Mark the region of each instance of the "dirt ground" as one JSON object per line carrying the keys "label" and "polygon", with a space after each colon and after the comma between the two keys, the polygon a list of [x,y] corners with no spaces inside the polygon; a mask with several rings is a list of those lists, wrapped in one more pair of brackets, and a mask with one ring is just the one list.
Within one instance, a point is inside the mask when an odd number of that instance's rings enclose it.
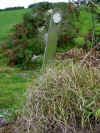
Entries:
{"label": "dirt ground", "polygon": [[[68,125],[67,127],[66,125],[66,128],[60,125],[61,126],[56,126],[55,128],[51,128],[43,132],[44,133],[100,133],[100,123],[96,125],[93,131],[92,129],[91,131],[86,129],[76,129]],[[11,125],[7,125],[3,127],[0,127],[0,133],[21,133],[18,131],[17,130],[14,125],[15,124],[9,124]],[[30,132],[28,133],[32,133],[34,132]]]}

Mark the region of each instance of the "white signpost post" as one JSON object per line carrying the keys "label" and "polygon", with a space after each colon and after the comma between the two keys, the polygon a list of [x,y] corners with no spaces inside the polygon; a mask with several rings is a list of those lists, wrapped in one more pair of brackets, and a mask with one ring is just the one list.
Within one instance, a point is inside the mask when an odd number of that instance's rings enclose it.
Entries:
{"label": "white signpost post", "polygon": [[60,23],[62,18],[61,19],[61,14],[57,12],[57,14],[56,12],[53,16],[52,14],[49,27],[48,33],[45,34],[45,41],[46,45],[44,54],[43,63],[42,70],[43,72],[47,63],[52,63],[56,53],[56,48],[57,42],[58,28],[59,30],[58,25]]}

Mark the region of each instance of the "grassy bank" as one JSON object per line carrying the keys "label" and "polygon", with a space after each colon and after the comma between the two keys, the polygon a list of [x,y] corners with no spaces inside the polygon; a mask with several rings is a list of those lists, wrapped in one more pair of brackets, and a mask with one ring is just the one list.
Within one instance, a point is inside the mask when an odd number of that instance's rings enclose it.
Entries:
{"label": "grassy bank", "polygon": [[[31,75],[29,71],[25,72],[26,71],[21,71],[20,69],[16,68],[11,68],[7,66],[8,64],[8,60],[2,50],[0,48],[0,114],[7,112],[5,111],[15,112],[17,108],[18,109],[20,108],[24,105],[25,99],[25,93],[27,88],[31,81]],[[5,43],[5,40],[8,39],[8,33],[12,33],[11,28],[12,30],[13,25],[22,21],[23,21],[23,15],[27,12],[31,10],[29,9],[18,9],[20,10],[5,11],[1,11],[0,14],[0,44]]]}
{"label": "grassy bank", "polygon": [[[34,75],[32,71],[31,72],[29,71],[21,71],[20,69],[7,67],[5,65],[4,67],[0,66],[0,114],[5,114],[5,112],[6,111],[9,111],[10,114],[15,113],[17,109],[18,109],[22,108],[25,102],[25,100],[27,93],[26,95],[26,90],[31,82],[31,79]],[[6,110],[4,111],[2,110]]]}
{"label": "grassy bank", "polygon": [[21,22],[23,19],[23,15],[31,9],[18,9],[20,10],[6,11],[0,11],[0,40],[6,37],[7,37],[7,36],[10,31],[10,30],[14,24]]}

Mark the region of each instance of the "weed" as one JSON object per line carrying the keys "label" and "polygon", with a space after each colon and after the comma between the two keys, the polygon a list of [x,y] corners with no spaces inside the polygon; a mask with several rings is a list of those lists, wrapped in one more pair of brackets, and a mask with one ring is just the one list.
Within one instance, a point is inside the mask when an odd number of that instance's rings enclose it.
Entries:
{"label": "weed", "polygon": [[85,67],[78,69],[77,65],[74,65],[70,63],[67,65],[68,62],[63,62],[58,63],[58,62],[52,67],[47,67],[47,70],[45,74],[35,81],[30,90],[26,106],[27,109],[23,110],[22,114],[21,115],[18,119],[17,127],[23,125],[24,125],[24,128],[20,128],[19,132],[25,131],[30,133],[34,132],[38,133],[51,131],[52,132],[54,128],[59,125],[60,126],[61,124],[61,128],[63,125],[65,130],[67,124],[71,125],[73,127],[83,128],[81,127],[89,128],[95,125],[94,124],[95,118],[100,118],[99,114],[100,106],[99,107],[100,99],[100,83],[99,76],[95,69],[88,69]]}

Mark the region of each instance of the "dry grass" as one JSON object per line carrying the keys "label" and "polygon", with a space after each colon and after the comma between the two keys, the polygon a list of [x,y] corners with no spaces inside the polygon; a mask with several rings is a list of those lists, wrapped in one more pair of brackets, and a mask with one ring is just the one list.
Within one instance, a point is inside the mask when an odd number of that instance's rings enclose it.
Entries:
{"label": "dry grass", "polygon": [[95,121],[100,118],[100,80],[99,75],[96,70],[95,68],[88,69],[85,67],[78,69],[77,65],[73,65],[71,62],[68,66],[66,61],[62,62],[64,63],[58,63],[51,67],[47,67],[47,69],[45,73],[35,81],[35,84],[33,84],[29,92],[30,95],[28,97],[27,103],[25,108],[19,117],[16,124],[18,132],[19,133],[52,133],[57,132],[57,130],[62,131],[59,133],[67,133],[69,129],[67,125],[70,125],[70,131],[72,127],[74,132],[74,127],[77,128],[83,128],[81,127],[89,128],[95,125]]}

